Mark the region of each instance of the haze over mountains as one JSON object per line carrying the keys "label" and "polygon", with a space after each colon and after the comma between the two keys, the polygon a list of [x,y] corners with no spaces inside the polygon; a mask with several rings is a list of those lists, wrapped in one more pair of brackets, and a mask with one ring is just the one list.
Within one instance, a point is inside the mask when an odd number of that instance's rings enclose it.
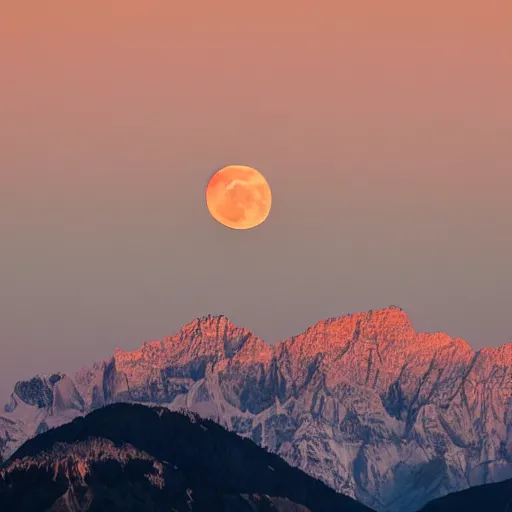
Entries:
{"label": "haze over mountains", "polygon": [[324,483],[378,511],[415,511],[434,498],[472,486],[512,478],[512,344],[474,352],[465,341],[442,334],[416,333],[405,312],[396,306],[383,310],[344,316],[319,322],[300,335],[271,346],[247,330],[233,325],[225,316],[200,318],[183,327],[178,333],[163,340],[145,343],[135,352],[116,351],[112,358],[81,370],[74,376],[55,374],[17,383],[0,421],[0,447],[6,457],[28,437],[110,403],[125,401],[164,405],[172,409],[187,408],[257,442]]}

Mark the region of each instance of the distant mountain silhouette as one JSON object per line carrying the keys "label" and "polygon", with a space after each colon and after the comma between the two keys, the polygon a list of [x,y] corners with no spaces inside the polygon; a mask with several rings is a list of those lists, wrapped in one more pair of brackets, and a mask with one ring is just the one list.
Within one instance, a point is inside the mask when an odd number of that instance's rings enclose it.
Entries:
{"label": "distant mountain silhouette", "polygon": [[512,512],[512,480],[507,480],[502,482],[473,487],[466,490],[451,494],[433,501],[426,505],[420,512]]}
{"label": "distant mountain silhouette", "polygon": [[45,432],[26,442],[4,465],[0,472],[0,511],[47,512],[105,511],[245,512],[369,512],[368,508],[338,493],[287,463],[277,455],[269,453],[250,440],[242,438],[213,422],[189,413],[172,412],[165,408],[150,408],[142,405],[116,404],[95,411],[68,424]]}

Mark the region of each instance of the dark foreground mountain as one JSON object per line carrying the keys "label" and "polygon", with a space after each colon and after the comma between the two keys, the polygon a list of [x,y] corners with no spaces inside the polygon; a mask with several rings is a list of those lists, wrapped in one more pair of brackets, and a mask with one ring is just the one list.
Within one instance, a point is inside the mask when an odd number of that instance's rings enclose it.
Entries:
{"label": "dark foreground mountain", "polygon": [[478,486],[459,492],[451,494],[433,501],[420,511],[423,512],[512,512],[512,480],[507,480],[502,482]]}
{"label": "dark foreground mountain", "polygon": [[164,408],[151,408],[140,405],[116,404],[93,412],[85,417],[44,433],[26,442],[4,465],[0,472],[0,510],[31,512],[123,511],[262,512],[369,512],[368,508],[338,493],[250,441],[226,430],[217,424],[189,413],[172,412]]}

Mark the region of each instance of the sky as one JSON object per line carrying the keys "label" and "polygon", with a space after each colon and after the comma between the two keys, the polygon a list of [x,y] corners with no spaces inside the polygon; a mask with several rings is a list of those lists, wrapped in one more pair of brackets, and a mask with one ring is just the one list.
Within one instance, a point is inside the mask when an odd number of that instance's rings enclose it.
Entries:
{"label": "sky", "polygon": [[[0,23],[0,396],[5,397],[15,381],[43,372],[69,372],[112,355],[115,348],[134,349],[144,340],[161,339],[200,315],[222,313],[272,343],[299,333],[323,318],[399,304],[406,311],[417,330],[463,336],[475,349],[511,342],[512,164],[512,2],[508,0],[355,1],[293,0],[171,2],[162,0],[91,0],[87,2],[18,0],[4,4]],[[215,171],[228,164],[247,164],[261,170],[272,188],[273,208],[266,222],[254,230],[236,231],[220,226],[207,212],[204,187]]]}

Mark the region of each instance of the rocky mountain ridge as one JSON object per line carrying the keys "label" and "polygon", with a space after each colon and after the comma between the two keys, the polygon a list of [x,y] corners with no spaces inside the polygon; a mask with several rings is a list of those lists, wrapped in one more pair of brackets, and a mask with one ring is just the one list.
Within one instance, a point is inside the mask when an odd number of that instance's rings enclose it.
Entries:
{"label": "rocky mountain ridge", "polygon": [[63,375],[42,376],[17,384],[0,420],[0,444],[6,456],[28,437],[110,403],[123,401],[165,405],[172,409],[187,408],[257,442],[327,484],[379,511],[414,511],[431,499],[472,486],[512,477],[512,344],[474,352],[465,341],[442,334],[417,333],[403,310],[393,307],[321,321],[297,336],[271,346],[247,330],[235,326],[225,316],[199,318],[163,340],[146,342],[136,351],[116,350],[112,358],[79,371],[73,378]]}

